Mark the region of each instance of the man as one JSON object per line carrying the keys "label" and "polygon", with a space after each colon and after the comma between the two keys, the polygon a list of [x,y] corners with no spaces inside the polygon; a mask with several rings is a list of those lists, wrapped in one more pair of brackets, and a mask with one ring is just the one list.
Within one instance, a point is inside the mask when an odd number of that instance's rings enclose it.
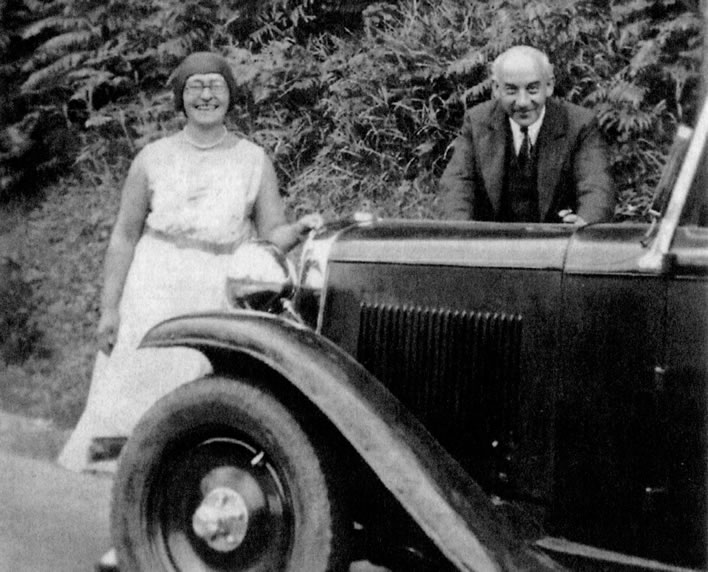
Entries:
{"label": "man", "polygon": [[517,222],[565,222],[581,225],[612,220],[615,203],[615,193],[609,169],[606,147],[592,112],[578,106],[551,98],[554,86],[553,69],[545,53],[528,46],[515,46],[498,56],[492,66],[494,100],[475,106],[466,113],[462,129],[454,144],[454,153],[441,178],[442,206],[446,217],[451,219]]}

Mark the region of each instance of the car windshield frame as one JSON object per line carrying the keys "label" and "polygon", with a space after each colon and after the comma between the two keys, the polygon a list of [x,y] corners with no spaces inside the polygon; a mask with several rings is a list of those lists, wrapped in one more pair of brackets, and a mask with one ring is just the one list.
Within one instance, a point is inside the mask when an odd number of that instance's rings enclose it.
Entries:
{"label": "car windshield frame", "polygon": [[708,97],[703,103],[702,108],[695,127],[676,181],[673,187],[664,215],[660,221],[658,231],[647,252],[639,261],[639,269],[648,272],[660,272],[665,269],[671,245],[682,217],[685,206],[703,156],[708,136]]}

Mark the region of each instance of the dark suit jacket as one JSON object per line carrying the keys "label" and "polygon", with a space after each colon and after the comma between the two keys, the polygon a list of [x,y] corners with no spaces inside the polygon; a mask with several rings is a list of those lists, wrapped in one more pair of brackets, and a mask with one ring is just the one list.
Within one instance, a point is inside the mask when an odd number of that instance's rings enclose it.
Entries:
{"label": "dark suit jacket", "polygon": [[[543,222],[559,222],[557,214],[562,209],[570,209],[589,223],[608,221],[613,217],[616,198],[608,162],[607,149],[592,112],[576,105],[550,98],[546,102],[545,117],[536,142],[538,157],[538,180],[539,210]],[[440,180],[442,206],[446,217],[451,219],[498,220],[503,183],[508,117],[495,99],[475,106],[466,113],[461,131],[454,143],[454,152]]]}

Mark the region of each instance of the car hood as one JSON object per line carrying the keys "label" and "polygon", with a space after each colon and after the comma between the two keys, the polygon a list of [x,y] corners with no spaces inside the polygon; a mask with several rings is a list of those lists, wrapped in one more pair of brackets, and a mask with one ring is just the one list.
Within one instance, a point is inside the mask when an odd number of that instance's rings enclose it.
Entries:
{"label": "car hood", "polygon": [[350,227],[340,232],[331,249],[329,260],[333,262],[367,262],[397,264],[511,268],[608,271],[629,270],[636,268],[636,259],[643,251],[641,240],[647,225],[625,225],[611,224],[593,225],[579,229],[570,225],[474,222],[384,220]]}

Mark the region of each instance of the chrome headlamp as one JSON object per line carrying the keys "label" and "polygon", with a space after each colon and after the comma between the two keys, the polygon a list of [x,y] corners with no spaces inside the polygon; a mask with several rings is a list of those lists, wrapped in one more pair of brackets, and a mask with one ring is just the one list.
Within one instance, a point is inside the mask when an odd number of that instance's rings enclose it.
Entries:
{"label": "chrome headlamp", "polygon": [[319,328],[327,275],[327,268],[332,248],[342,230],[355,224],[365,224],[373,222],[376,218],[365,213],[358,213],[352,216],[327,224],[325,228],[311,231],[303,246],[300,261],[299,280],[294,266],[281,250],[270,242],[259,240],[248,241],[237,248],[231,257],[226,277],[226,302],[229,309],[250,309],[279,314],[286,313],[296,321],[315,329]]}
{"label": "chrome headlamp", "polygon": [[326,287],[328,266],[332,249],[340,234],[343,230],[354,225],[372,224],[377,219],[374,215],[362,212],[328,223],[325,228],[316,231],[312,231],[303,246],[300,262],[300,279],[294,303],[296,311],[302,320],[311,327],[317,330],[322,326],[320,322]]}
{"label": "chrome headlamp", "polygon": [[296,289],[296,272],[293,264],[278,247],[267,241],[256,240],[243,243],[232,254],[227,271],[225,289],[228,309],[249,309],[275,313],[283,312],[283,301],[293,297]]}
{"label": "chrome headlamp", "polygon": [[303,246],[300,262],[300,281],[295,300],[296,311],[303,321],[311,327],[317,329],[326,277],[327,264],[331,247],[336,238],[336,234],[330,234],[324,237],[320,237],[312,233]]}

